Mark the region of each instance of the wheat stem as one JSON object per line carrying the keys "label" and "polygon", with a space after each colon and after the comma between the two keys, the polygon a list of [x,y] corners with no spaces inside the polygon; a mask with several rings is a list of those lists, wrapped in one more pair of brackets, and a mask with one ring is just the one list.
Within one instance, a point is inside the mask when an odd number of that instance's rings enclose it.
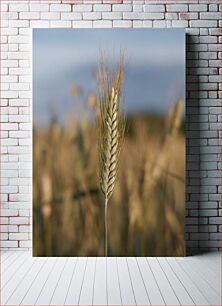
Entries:
{"label": "wheat stem", "polygon": [[108,223],[107,216],[108,200],[106,197],[105,202],[105,217],[104,215],[105,219],[105,247],[104,245],[105,249],[104,251],[106,258],[108,255],[108,225],[107,221]]}

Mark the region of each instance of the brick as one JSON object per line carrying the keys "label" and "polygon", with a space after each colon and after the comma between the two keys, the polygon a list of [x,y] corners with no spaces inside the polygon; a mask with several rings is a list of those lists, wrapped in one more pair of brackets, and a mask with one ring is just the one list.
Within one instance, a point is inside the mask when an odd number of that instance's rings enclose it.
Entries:
{"label": "brick", "polygon": [[1,145],[4,146],[18,145],[18,140],[16,139],[12,139],[8,138],[6,139],[2,139]]}
{"label": "brick", "polygon": [[219,7],[218,8],[218,4],[209,4],[209,11],[212,11],[210,12],[214,11],[214,12],[218,11]]}
{"label": "brick", "polygon": [[0,236],[2,241],[7,240],[8,240],[8,235],[9,237],[8,233],[1,233],[1,235]]}
{"label": "brick", "polygon": [[221,241],[222,239],[222,234],[220,233],[210,233],[210,240],[216,240]]}
{"label": "brick", "polygon": [[0,232],[18,232],[18,226],[10,225],[0,225]]}
{"label": "brick", "polygon": [[11,51],[18,51],[18,44],[9,44],[8,46],[8,50]]}
{"label": "brick", "polygon": [[75,28],[92,28],[92,21],[90,20],[82,20],[80,21],[72,21],[72,26]]}
{"label": "brick", "polygon": [[212,216],[217,216],[217,210],[213,209],[215,210],[211,209],[206,209],[208,210],[201,209],[199,212],[199,216],[211,217]]}
{"label": "brick", "polygon": [[14,27],[16,28],[3,28],[1,29],[1,33],[2,37],[4,35],[17,35],[18,33],[18,28]]}
{"label": "brick", "polygon": [[146,28],[152,28],[153,25],[151,20],[144,20],[142,21],[143,23],[143,27]]}
{"label": "brick", "polygon": [[2,67],[18,67],[18,61],[16,60],[2,60],[1,63]]}
{"label": "brick", "polygon": [[28,234],[26,233],[9,233],[9,239],[12,240],[28,240]]}
{"label": "brick", "polygon": [[72,23],[70,22],[72,21],[68,21],[64,20],[63,21],[59,20],[54,20],[50,21],[50,26],[53,28],[71,28]]}
{"label": "brick", "polygon": [[200,31],[200,36],[203,35],[208,35],[209,33],[209,29],[207,29],[201,28]]}
{"label": "brick", "polygon": [[3,248],[9,248],[13,247],[17,248],[18,246],[18,241],[0,241],[0,247]]}
{"label": "brick", "polygon": [[177,4],[179,5],[175,4],[175,5],[173,4],[171,5],[166,5],[166,8],[167,12],[187,12],[188,10],[188,5],[182,4],[181,5]]}
{"label": "brick", "polygon": [[102,19],[109,19],[113,20],[111,19],[118,19],[116,20],[121,19],[122,19],[122,13],[120,12],[104,12],[106,13],[102,13]]}
{"label": "brick", "polygon": [[93,11],[98,12],[107,12],[111,11],[111,4],[94,4],[93,7]]}
{"label": "brick", "polygon": [[207,20],[211,19],[220,20],[221,18],[221,13],[217,13],[213,12],[214,13],[208,12],[201,12],[200,15],[200,19],[204,19]]}
{"label": "brick", "polygon": [[30,23],[30,27],[33,28],[49,28],[50,24],[49,20],[36,20],[32,21],[31,19]]}
{"label": "brick", "polygon": [[30,6],[30,11],[41,12],[48,12],[49,10],[49,4],[45,4],[41,3],[42,4],[36,3],[30,3],[29,8]]}
{"label": "brick", "polygon": [[132,5],[130,4],[113,4],[112,7],[112,11],[123,12],[131,12],[132,10]]}
{"label": "brick", "polygon": [[129,28],[132,27],[132,21],[126,20],[114,20],[113,23],[113,27],[125,28]]}
{"label": "brick", "polygon": [[209,44],[213,43],[217,43],[217,37],[215,36],[202,36],[199,38],[199,42],[201,43],[205,43]]}
{"label": "brick", "polygon": [[9,20],[9,27],[29,27],[29,21],[27,20]]}
{"label": "brick", "polygon": [[217,209],[218,207],[218,206],[217,202],[211,201],[207,201],[209,202],[201,202],[199,203],[199,207],[202,209]]}
{"label": "brick", "polygon": [[123,19],[155,19],[153,20],[158,19],[164,19],[164,14],[162,13],[145,13],[129,12],[123,12]]}
{"label": "brick", "polygon": [[93,27],[96,28],[101,28],[99,27],[104,28],[111,28],[112,26],[112,21],[108,20],[96,20],[94,21],[93,22]]}
{"label": "brick", "polygon": [[[14,209],[15,210],[11,209],[1,209],[1,216],[4,217],[18,216],[18,211]],[[19,187],[16,186],[12,186],[7,188],[14,188],[14,190]],[[10,191],[6,193],[11,193],[11,191]],[[5,185],[4,188],[6,188]]]}
{"label": "brick", "polygon": [[18,130],[18,123],[5,123],[1,125],[1,130]]}
{"label": "brick", "polygon": [[14,11],[19,12],[24,11],[28,11],[29,9],[29,5],[24,3],[25,4],[21,3],[16,3],[18,4],[9,4],[9,11],[13,12]]}
{"label": "brick", "polygon": [[30,103],[28,99],[12,99],[14,100],[9,100],[9,106],[29,106]]}
{"label": "brick", "polygon": [[[82,18],[82,14],[80,13],[72,12],[70,13],[61,13],[61,20],[81,20]],[[54,18],[57,19],[59,18]]]}
{"label": "brick", "polygon": [[102,14],[99,12],[85,12],[87,13],[83,13],[83,19],[86,20],[97,20],[102,18]]}
{"label": "brick", "polygon": [[30,232],[31,232],[31,230],[30,226],[26,226],[28,225],[24,226],[19,226],[19,232],[25,233]]}
{"label": "brick", "polygon": [[189,4],[189,11],[200,12],[207,11],[207,4]]}
{"label": "brick", "polygon": [[[50,20],[59,20],[60,18],[60,13],[58,12],[44,12],[46,13],[41,13],[41,19]],[[65,17],[66,15],[68,19],[68,15],[72,13],[61,13],[61,19],[65,19],[64,15]],[[75,14],[74,12],[73,14]]]}
{"label": "brick", "polygon": [[209,28],[213,27],[217,27],[217,21],[215,20],[190,20],[192,21],[188,21],[190,22],[190,26],[193,27],[204,27],[208,28],[209,26]]}
{"label": "brick", "polygon": [[[19,216],[24,217],[29,217],[30,215],[29,211],[30,213],[30,210],[28,209],[20,209],[19,212]],[[30,193],[31,191],[30,190],[26,193]]]}
{"label": "brick", "polygon": [[178,13],[165,13],[165,19],[173,20],[177,20],[178,18]]}
{"label": "brick", "polygon": [[138,12],[142,12],[143,10],[143,5],[141,4],[134,4],[133,7],[133,11]]}
{"label": "brick", "polygon": [[221,67],[221,61],[219,60],[210,60],[209,62],[209,66],[212,67],[219,67],[217,68]]}
{"label": "brick", "polygon": [[92,6],[91,4],[75,4],[77,5],[73,5],[73,11],[76,12],[91,12],[93,7]]}
{"label": "brick", "polygon": [[153,5],[149,4],[151,5],[144,5],[144,12],[165,12],[165,8],[164,5]]}
{"label": "brick", "polygon": [[3,21],[13,19],[14,20],[19,18],[19,14],[16,12],[8,12],[6,13],[2,13],[2,19]]}
{"label": "brick", "polygon": [[31,69],[29,68],[12,68],[10,69],[9,70],[9,74],[14,75],[31,75]]}
{"label": "brick", "polygon": [[214,224],[221,225],[221,220],[222,222],[221,217],[210,217],[209,220],[209,224]]}
{"label": "brick", "polygon": [[51,4],[50,7],[50,11],[61,12],[70,12],[71,10],[71,5],[67,4]]}
{"label": "brick", "polygon": [[26,115],[9,115],[9,121],[12,122],[28,122],[30,121],[30,117]]}
{"label": "brick", "polygon": [[154,20],[153,23],[153,27],[156,28],[160,28],[171,27],[171,21],[169,20]]}
{"label": "brick", "polygon": [[2,170],[1,173],[2,171],[2,175],[3,179],[4,177],[9,178],[18,177],[18,171],[16,170]]}
{"label": "brick", "polygon": [[209,224],[206,228],[206,226],[199,226],[198,229],[199,227],[199,232],[216,232],[217,230],[217,226],[211,225],[209,227]]}
{"label": "brick", "polygon": [[38,12],[21,12],[23,13],[19,13],[19,19],[39,19],[40,17],[40,13]]}
{"label": "brick", "polygon": [[1,4],[1,11],[4,12],[8,11],[8,4]]}
{"label": "brick", "polygon": [[199,240],[197,241],[202,240],[208,240],[209,238],[209,234],[207,233],[191,233],[190,236],[191,236],[191,240]]}
{"label": "brick", "polygon": [[134,20],[133,23],[133,28],[139,28],[143,27],[143,21],[141,20]]}
{"label": "brick", "polygon": [[179,19],[186,20],[194,19],[198,19],[198,13],[179,13]]}
{"label": "brick", "polygon": [[181,27],[185,28],[188,27],[188,21],[186,20],[172,20],[172,26],[175,27]]}
{"label": "brick", "polygon": [[209,29],[209,34],[212,35],[217,35],[218,36],[222,34],[222,30],[219,28],[211,28],[213,29]]}
{"label": "brick", "polygon": [[19,247],[22,248],[31,248],[32,246],[32,245],[31,241],[19,241]]}

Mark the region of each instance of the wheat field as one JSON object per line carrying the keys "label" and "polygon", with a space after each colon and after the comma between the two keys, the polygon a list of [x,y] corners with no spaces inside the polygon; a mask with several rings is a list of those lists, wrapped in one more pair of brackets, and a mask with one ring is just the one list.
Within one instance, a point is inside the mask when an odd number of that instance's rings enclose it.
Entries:
{"label": "wheat field", "polygon": [[[185,142],[183,116],[182,111],[184,103],[180,100],[165,116],[149,115],[127,116],[126,121],[126,130],[116,184],[113,194],[109,201],[108,212],[108,230],[109,234],[108,249],[108,256],[184,256],[185,184]],[[96,96],[88,96],[86,113],[90,113],[92,117],[80,116],[75,113],[69,115],[64,125],[54,118],[48,127],[34,127],[33,171],[34,175],[33,186],[33,222],[34,256],[104,256],[104,197],[100,190],[98,169],[96,116],[98,111],[97,100]]]}

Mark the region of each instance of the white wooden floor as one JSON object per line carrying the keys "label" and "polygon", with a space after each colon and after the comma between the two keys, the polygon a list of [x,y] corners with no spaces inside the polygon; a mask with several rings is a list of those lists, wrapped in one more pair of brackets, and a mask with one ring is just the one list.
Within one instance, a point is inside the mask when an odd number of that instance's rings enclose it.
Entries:
{"label": "white wooden floor", "polygon": [[17,252],[1,252],[1,298],[0,305],[123,305],[221,305],[221,277],[220,272],[221,254],[217,253],[181,258],[137,258],[133,257],[123,258],[62,258],[39,258],[33,257],[27,252],[15,251]]}

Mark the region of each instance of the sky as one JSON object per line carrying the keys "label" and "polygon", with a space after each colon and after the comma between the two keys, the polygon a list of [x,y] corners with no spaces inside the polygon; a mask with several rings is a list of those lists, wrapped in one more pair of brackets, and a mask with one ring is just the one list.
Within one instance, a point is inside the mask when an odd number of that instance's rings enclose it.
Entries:
{"label": "sky", "polygon": [[[105,52],[107,58],[111,66],[118,62],[120,50],[124,50],[125,60],[124,103],[127,115],[146,113],[163,114],[177,101],[179,97],[185,98],[185,29],[33,29],[33,73],[34,123],[38,125],[48,125],[53,115],[57,116],[61,122],[65,121],[69,112],[77,110],[77,105],[82,109],[88,95],[93,92],[98,92],[96,74],[101,52]],[[77,98],[71,95],[71,89],[73,84],[81,87],[81,96]]]}

